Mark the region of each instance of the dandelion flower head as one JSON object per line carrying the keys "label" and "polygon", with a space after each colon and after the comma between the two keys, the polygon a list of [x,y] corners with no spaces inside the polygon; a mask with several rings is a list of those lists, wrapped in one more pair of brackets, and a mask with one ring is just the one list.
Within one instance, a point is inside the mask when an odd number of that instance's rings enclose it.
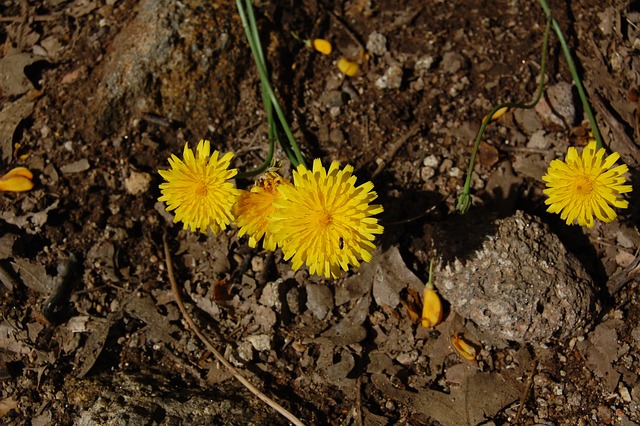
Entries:
{"label": "dandelion flower head", "polygon": [[349,265],[360,266],[360,261],[370,261],[375,247],[373,243],[375,235],[383,233],[383,228],[373,216],[383,211],[382,206],[369,204],[378,197],[370,181],[356,187],[356,177],[352,175],[353,167],[347,166],[341,170],[338,162],[332,162],[327,171],[318,158],[313,162],[312,171],[301,165],[293,174],[294,185],[279,185],[280,198],[274,199],[275,210],[271,217],[269,229],[282,247],[285,260],[292,259],[292,269],[297,270],[304,264],[308,265],[310,273],[330,278],[337,278],[341,268],[348,271]]}
{"label": "dandelion flower head", "polygon": [[215,233],[221,232],[233,219],[231,210],[240,192],[229,179],[237,174],[237,169],[229,169],[233,153],[228,153],[219,158],[220,154],[216,149],[212,154],[210,148],[210,140],[200,140],[196,148],[195,155],[186,142],[183,153],[183,161],[173,154],[169,159],[170,170],[159,170],[159,174],[167,181],[160,185],[162,196],[157,200],[166,202],[168,211],[175,210],[174,222],[184,222],[184,229],[188,228],[194,232],[198,229],[205,234],[209,228]]}
{"label": "dandelion flower head", "polygon": [[275,210],[274,199],[281,197],[278,188],[282,185],[291,186],[291,182],[274,171],[268,171],[261,179],[257,181],[250,191],[243,191],[236,203],[233,209],[235,221],[239,228],[239,237],[248,234],[249,238],[248,242],[250,247],[255,247],[260,240],[264,235],[263,246],[266,250],[274,251],[277,246],[277,242],[268,228],[270,221],[270,216]]}
{"label": "dandelion flower head", "polygon": [[549,198],[544,202],[549,206],[547,211],[553,213],[559,213],[569,226],[576,221],[581,226],[593,227],[594,223],[594,216],[603,222],[612,222],[616,217],[616,213],[612,207],[623,208],[628,208],[628,201],[622,199],[621,194],[632,191],[631,185],[626,185],[624,174],[629,170],[626,165],[613,166],[620,156],[615,152],[605,158],[605,148],[597,149],[595,141],[590,141],[579,156],[577,150],[573,147],[569,148],[565,161],[556,159],[551,162],[548,171],[542,178],[548,188],[543,191]]}

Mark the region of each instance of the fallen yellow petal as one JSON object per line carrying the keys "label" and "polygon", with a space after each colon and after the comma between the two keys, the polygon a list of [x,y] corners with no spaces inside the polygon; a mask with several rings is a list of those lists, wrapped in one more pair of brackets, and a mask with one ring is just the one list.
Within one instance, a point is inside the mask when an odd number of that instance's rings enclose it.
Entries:
{"label": "fallen yellow petal", "polygon": [[424,298],[421,322],[422,326],[426,328],[433,328],[441,322],[443,314],[442,302],[436,290],[432,288],[427,288],[424,293]]}
{"label": "fallen yellow petal", "polygon": [[326,55],[330,55],[332,51],[332,46],[330,42],[324,39],[314,39],[311,43],[314,49],[322,54]]}
{"label": "fallen yellow petal", "polygon": [[33,175],[31,171],[24,167],[16,167],[1,177],[0,178],[0,191],[21,192],[31,190],[34,186],[32,181]]}
{"label": "fallen yellow petal", "polygon": [[14,176],[6,178],[3,176],[0,180],[0,191],[21,192],[31,190],[34,186],[31,180],[23,176]]}
{"label": "fallen yellow petal", "polygon": [[31,171],[28,169],[24,167],[16,167],[8,172],[3,176],[0,179],[1,180],[9,177],[16,176],[22,176],[28,179],[33,179],[33,175]]}
{"label": "fallen yellow petal", "polygon": [[359,64],[355,62],[349,60],[345,58],[340,58],[337,64],[339,70],[349,77],[355,76],[359,71]]}
{"label": "fallen yellow petal", "polygon": [[456,334],[451,336],[451,341],[453,346],[460,355],[466,359],[472,361],[476,360],[476,348],[464,340],[464,339],[460,334]]}

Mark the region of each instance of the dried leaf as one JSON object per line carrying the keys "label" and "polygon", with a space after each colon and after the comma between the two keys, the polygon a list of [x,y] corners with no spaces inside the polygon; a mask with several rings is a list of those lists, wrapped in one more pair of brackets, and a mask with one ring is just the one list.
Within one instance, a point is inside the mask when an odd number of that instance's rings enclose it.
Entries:
{"label": "dried leaf", "polygon": [[15,101],[7,104],[6,104],[0,112],[0,141],[2,153],[2,158],[8,162],[11,162],[13,153],[13,137],[16,129],[21,122],[32,114],[34,105],[34,102],[23,97]]}
{"label": "dried leaf", "polygon": [[13,246],[18,237],[16,234],[4,234],[0,239],[0,260],[9,258],[13,256]]}
{"label": "dried leaf", "polygon": [[412,412],[421,412],[445,426],[453,426],[476,425],[493,416],[507,405],[519,399],[519,392],[499,374],[483,372],[471,372],[460,386],[451,386],[451,392],[448,394],[429,389],[425,389],[418,393],[395,387],[387,376],[382,374],[372,374],[371,380],[375,387],[385,394],[394,395],[396,399],[410,405]]}
{"label": "dried leaf", "polygon": [[148,294],[143,293],[140,295],[133,294],[125,306],[125,311],[132,316],[145,322],[148,326],[147,336],[150,340],[155,342],[162,341],[168,343],[177,343],[177,339],[172,336],[180,334],[180,329],[176,326],[170,323],[168,318],[159,313],[153,300]]}
{"label": "dried leaf", "polygon": [[420,292],[424,291],[424,283],[414,274],[408,269],[397,247],[393,246],[386,251],[381,255],[377,257],[377,262],[371,262],[372,266],[377,263],[376,273],[373,283],[373,295],[376,302],[379,306],[387,305],[394,309],[400,302],[400,293],[403,289],[408,287]]}
{"label": "dried leaf", "polygon": [[25,259],[17,259],[10,263],[19,275],[23,283],[29,288],[39,293],[48,294],[50,293],[53,287],[53,278],[47,274],[46,269],[44,265],[33,263]]}
{"label": "dried leaf", "polygon": [[577,343],[577,347],[582,355],[586,360],[587,367],[599,377],[605,379],[609,391],[612,392],[615,390],[620,378],[620,373],[613,367],[618,358],[617,352],[619,347],[618,337],[615,323],[609,322],[605,322],[597,326],[594,331],[589,334],[589,339]]}
{"label": "dried leaf", "polygon": [[22,355],[28,355],[31,351],[31,347],[25,343],[27,333],[23,330],[19,330],[9,322],[5,320],[0,325],[0,348],[4,350]]}
{"label": "dried leaf", "polygon": [[17,400],[15,400],[12,396],[0,401],[0,417],[2,417],[9,413],[11,411],[17,408]]}
{"label": "dried leaf", "polygon": [[8,97],[13,96],[18,96],[24,94],[35,87],[23,72],[25,67],[39,61],[46,61],[44,57],[28,53],[14,53],[6,56],[0,60],[0,96]]}
{"label": "dried leaf", "polygon": [[107,319],[93,318],[91,322],[95,323],[95,329],[89,336],[87,340],[80,350],[77,353],[77,357],[82,365],[78,370],[77,377],[82,378],[92,369],[96,362],[104,347],[110,328],[112,322]]}
{"label": "dried leaf", "polygon": [[12,212],[0,212],[0,218],[6,222],[26,230],[27,233],[34,234],[38,232],[40,227],[45,224],[48,219],[48,213],[59,205],[59,200],[55,200],[52,204],[43,210],[38,212],[30,213],[21,216],[17,216]]}

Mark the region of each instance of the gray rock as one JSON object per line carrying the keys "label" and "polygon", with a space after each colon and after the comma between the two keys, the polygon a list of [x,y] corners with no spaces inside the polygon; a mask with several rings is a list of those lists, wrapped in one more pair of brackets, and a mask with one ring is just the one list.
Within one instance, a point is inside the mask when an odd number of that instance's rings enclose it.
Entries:
{"label": "gray rock", "polygon": [[563,341],[583,334],[590,327],[601,308],[592,280],[582,265],[563,245],[558,238],[538,219],[520,211],[510,217],[491,221],[485,217],[480,221],[467,216],[456,222],[437,228],[434,232],[433,239],[440,257],[445,262],[435,274],[435,283],[442,296],[451,304],[453,310],[463,317],[473,321],[482,329],[493,336],[510,341],[543,344],[555,341]]}
{"label": "gray rock", "polygon": [[453,74],[457,72],[461,69],[466,66],[466,58],[462,54],[455,52],[449,51],[444,54],[442,60],[441,65],[444,72],[449,74]]}
{"label": "gray rock", "polygon": [[377,56],[383,56],[387,51],[386,45],[387,41],[386,37],[382,34],[377,32],[374,32],[369,35],[366,46],[367,50],[371,53]]}
{"label": "gray rock", "polygon": [[324,285],[314,284],[309,284],[306,286],[307,300],[306,304],[308,309],[319,319],[324,319],[334,306],[334,302],[332,292],[330,288]]}
{"label": "gray rock", "polygon": [[570,83],[564,82],[560,82],[547,88],[547,95],[550,103],[555,113],[559,115],[567,124],[571,126],[576,124],[576,114],[577,114],[574,100],[573,87]]}
{"label": "gray rock", "polygon": [[377,79],[375,83],[376,87],[380,89],[399,89],[402,84],[403,74],[402,68],[396,65],[392,65],[386,70],[384,75]]}

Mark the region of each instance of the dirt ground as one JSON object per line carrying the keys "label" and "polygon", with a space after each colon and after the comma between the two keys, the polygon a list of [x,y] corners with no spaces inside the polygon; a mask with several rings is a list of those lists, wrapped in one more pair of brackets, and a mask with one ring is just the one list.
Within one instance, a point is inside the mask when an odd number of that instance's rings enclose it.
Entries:
{"label": "dirt ground", "polygon": [[[588,128],[557,38],[551,35],[544,99],[534,110],[511,110],[487,129],[473,176],[474,207],[463,219],[454,210],[455,196],[462,188],[474,138],[483,117],[497,102],[532,100],[539,76],[545,16],[537,1],[438,0],[262,1],[254,3],[273,83],[306,158],[353,165],[360,182],[372,180],[385,211],[379,219],[386,228],[372,262],[333,281],[292,270],[281,254],[250,248],[233,227],[218,236],[184,232],[157,201],[161,179],[156,170],[168,168],[167,157],[204,138],[222,152],[234,151],[234,164],[242,173],[260,165],[267,152],[267,130],[257,74],[233,1],[182,0],[4,0],[0,6],[0,112],[1,174],[21,164],[34,172],[35,189],[25,193],[0,193],[0,414],[3,425],[288,424],[231,377],[184,323],[170,290],[162,241],[167,234],[178,281],[191,314],[223,354],[253,383],[307,424],[386,425],[546,424],[640,424],[640,299],[638,295],[638,196],[633,192],[618,221],[589,228],[569,227],[545,211],[542,177],[551,158],[563,158],[569,146],[585,146]],[[640,7],[631,0],[549,2],[572,50],[607,144],[630,168],[630,181],[638,189],[640,115],[633,91],[640,86]],[[515,297],[497,256],[487,276],[499,293],[477,295],[468,279],[475,254],[509,238],[509,226],[525,221],[552,243],[531,245],[531,262],[545,272],[528,287],[544,293],[556,274],[538,259],[571,258],[567,292],[545,301],[563,320],[540,322],[548,307]],[[427,281],[430,257],[448,258],[435,269],[435,283],[447,301],[444,322],[431,331],[411,320],[409,308]],[[483,324],[460,300],[480,296],[506,300],[515,311]],[[328,57],[311,50],[291,36],[292,31],[301,37],[330,39],[335,50]],[[360,73],[348,78],[335,67],[340,56],[359,60]],[[476,361],[465,360],[452,346],[457,335],[477,349]]]}

